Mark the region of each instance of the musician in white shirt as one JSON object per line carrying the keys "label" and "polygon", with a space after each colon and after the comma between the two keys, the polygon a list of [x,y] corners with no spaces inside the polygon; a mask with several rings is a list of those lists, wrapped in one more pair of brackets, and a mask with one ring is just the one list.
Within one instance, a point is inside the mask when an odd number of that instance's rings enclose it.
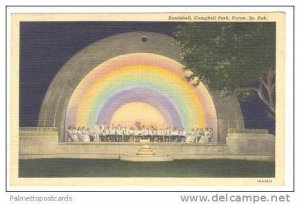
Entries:
{"label": "musician in white shirt", "polygon": [[93,138],[94,136],[94,141],[99,141],[101,130],[100,132],[100,128],[98,124],[99,123],[95,123],[95,125],[93,129],[92,130],[92,134],[91,134]]}
{"label": "musician in white shirt", "polygon": [[69,126],[67,132],[67,142],[78,142],[79,140],[76,134],[76,128],[73,126]]}
{"label": "musician in white shirt", "polygon": [[209,135],[210,133],[208,128],[206,127],[204,130],[204,140],[205,144],[207,142],[209,142],[209,138],[210,136]]}

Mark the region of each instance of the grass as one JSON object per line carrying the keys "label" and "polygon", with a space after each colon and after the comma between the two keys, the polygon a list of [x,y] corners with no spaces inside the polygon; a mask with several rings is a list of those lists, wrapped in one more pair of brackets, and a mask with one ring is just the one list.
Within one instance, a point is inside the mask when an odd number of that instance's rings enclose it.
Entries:
{"label": "grass", "polygon": [[19,177],[99,177],[216,177],[214,178],[227,177],[243,178],[250,177],[275,177],[275,166],[274,162],[256,161],[232,160],[179,160],[168,162],[131,162],[116,160],[90,159],[31,159],[27,160],[19,160]]}

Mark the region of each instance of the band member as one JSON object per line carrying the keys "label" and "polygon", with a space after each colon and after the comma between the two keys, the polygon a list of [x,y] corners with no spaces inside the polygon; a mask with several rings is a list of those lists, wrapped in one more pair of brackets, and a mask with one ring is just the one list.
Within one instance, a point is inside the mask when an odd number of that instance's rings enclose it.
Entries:
{"label": "band member", "polygon": [[200,128],[198,135],[198,143],[203,143],[205,141],[205,137],[203,129],[204,128]]}
{"label": "band member", "polygon": [[87,134],[85,127],[83,126],[81,129],[77,130],[77,133],[79,137],[81,142],[90,142],[90,138],[89,137]]}
{"label": "band member", "polygon": [[204,141],[205,143],[209,142],[210,134],[210,132],[208,128],[206,127],[204,130]]}
{"label": "band member", "polygon": [[158,128],[155,126],[146,127],[144,124],[139,127],[135,127],[133,126],[129,128],[126,126],[121,126],[120,124],[117,126],[114,125],[108,126],[103,123],[100,127],[99,123],[95,123],[95,126],[91,129],[83,127],[78,127],[77,129],[73,125],[68,127],[66,131],[66,141],[69,142],[91,142],[95,141],[112,142],[137,142],[141,139],[150,139],[150,142],[176,142],[199,143],[208,143],[213,141],[213,129],[206,127],[205,129],[201,128],[193,128],[188,132],[183,128],[179,130],[176,126],[172,127],[168,126],[163,128]]}
{"label": "band member", "polygon": [[76,128],[73,126],[69,126],[67,132],[68,136],[67,137],[67,141],[70,142],[78,142],[79,140],[76,134]]}
{"label": "band member", "polygon": [[181,135],[180,139],[181,137],[180,142],[185,142],[186,138],[186,132],[184,128],[181,130]]}
{"label": "band member", "polygon": [[100,139],[101,131],[98,123],[99,122],[95,123],[95,125],[91,135],[93,138],[92,140],[95,141],[100,141]]}
{"label": "band member", "polygon": [[76,133],[77,136],[80,142],[82,141],[81,134],[82,136],[82,132],[80,127],[78,127]]}
{"label": "band member", "polygon": [[187,132],[186,141],[188,143],[192,143],[193,139],[192,134],[191,136],[191,132],[189,132],[188,134]]}
{"label": "band member", "polygon": [[93,136],[89,128],[87,128],[85,132],[85,135],[89,137],[89,141],[92,142],[93,142],[95,138],[94,134]]}

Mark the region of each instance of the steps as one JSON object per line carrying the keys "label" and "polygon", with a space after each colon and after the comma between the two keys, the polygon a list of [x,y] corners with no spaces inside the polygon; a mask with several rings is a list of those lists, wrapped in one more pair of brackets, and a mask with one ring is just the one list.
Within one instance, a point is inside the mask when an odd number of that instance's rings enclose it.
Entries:
{"label": "steps", "polygon": [[158,162],[173,161],[173,157],[169,155],[156,155],[155,153],[149,145],[144,145],[137,151],[136,155],[120,155],[120,160],[126,161],[143,162]]}
{"label": "steps", "polygon": [[141,156],[154,156],[155,154],[152,149],[151,149],[149,145],[143,145],[138,151],[136,154],[136,155]]}

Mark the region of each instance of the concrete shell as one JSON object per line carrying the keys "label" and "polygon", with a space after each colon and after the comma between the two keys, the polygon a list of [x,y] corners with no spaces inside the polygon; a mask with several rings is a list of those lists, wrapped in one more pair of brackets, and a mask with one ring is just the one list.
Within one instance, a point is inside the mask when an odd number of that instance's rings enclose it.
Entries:
{"label": "concrete shell", "polygon": [[[130,32],[114,35],[95,42],[87,46],[77,53],[66,62],[59,71],[51,83],[44,98],[40,112],[38,126],[41,127],[57,127],[59,131],[59,141],[63,142],[64,125],[67,107],[72,94],[75,89],[80,82],[93,68],[111,58],[121,55],[132,53],[139,53],[139,52],[156,54],[164,56],[174,60],[180,63],[180,59],[179,55],[180,51],[179,47],[173,43],[173,38],[169,36],[157,33],[149,32]],[[228,130],[230,128],[244,129],[244,122],[239,102],[235,96],[222,97],[217,92],[209,91],[213,100],[216,109],[218,125],[218,141],[225,143]]]}

